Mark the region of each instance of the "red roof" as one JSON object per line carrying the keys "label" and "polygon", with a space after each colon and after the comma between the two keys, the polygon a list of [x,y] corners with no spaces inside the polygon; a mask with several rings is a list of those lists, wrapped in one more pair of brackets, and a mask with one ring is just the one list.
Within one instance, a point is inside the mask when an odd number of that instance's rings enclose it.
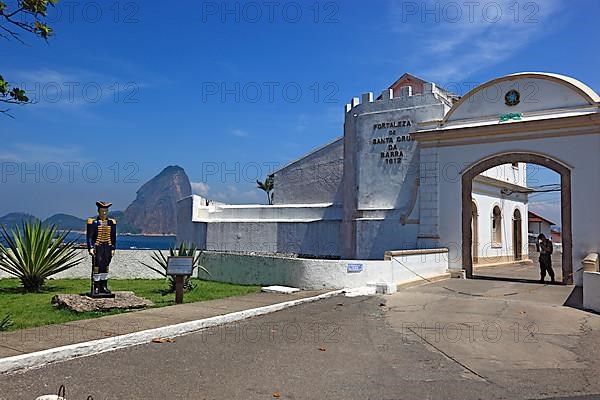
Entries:
{"label": "red roof", "polygon": [[550,224],[551,225],[556,225],[555,223],[531,211],[528,211],[528,221],[531,222],[546,222]]}

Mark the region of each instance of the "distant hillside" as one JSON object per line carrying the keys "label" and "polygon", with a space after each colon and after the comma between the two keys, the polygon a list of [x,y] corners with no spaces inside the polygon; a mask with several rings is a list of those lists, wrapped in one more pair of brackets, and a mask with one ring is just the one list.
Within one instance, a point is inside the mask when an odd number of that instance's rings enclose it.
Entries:
{"label": "distant hillside", "polygon": [[140,229],[142,233],[151,234],[171,234],[176,233],[177,223],[177,201],[183,198],[191,195],[191,185],[188,177],[183,168],[176,166],[169,166],[158,175],[143,185],[137,192],[136,198],[124,212],[125,222],[135,227]]}
{"label": "distant hillside", "polygon": [[115,211],[109,213],[109,217],[115,219],[117,222],[117,233],[124,233],[139,234],[143,231],[129,222],[128,221],[123,211]]}
{"label": "distant hillside", "polygon": [[46,225],[54,225],[60,230],[85,231],[87,220],[66,214],[56,214],[46,219],[43,223]]}
{"label": "distant hillside", "polygon": [[23,222],[30,221],[36,221],[39,219],[34,216],[29,214],[23,213],[10,213],[0,218],[0,225],[3,225],[8,228],[11,228],[17,225],[21,226]]}

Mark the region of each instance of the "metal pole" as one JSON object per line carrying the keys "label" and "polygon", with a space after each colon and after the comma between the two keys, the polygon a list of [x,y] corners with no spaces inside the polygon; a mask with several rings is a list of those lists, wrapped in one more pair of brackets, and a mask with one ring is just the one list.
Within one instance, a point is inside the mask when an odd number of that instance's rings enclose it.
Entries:
{"label": "metal pole", "polygon": [[176,304],[181,304],[183,303],[184,291],[184,283],[185,277],[181,275],[177,275],[176,277],[175,275],[176,291]]}

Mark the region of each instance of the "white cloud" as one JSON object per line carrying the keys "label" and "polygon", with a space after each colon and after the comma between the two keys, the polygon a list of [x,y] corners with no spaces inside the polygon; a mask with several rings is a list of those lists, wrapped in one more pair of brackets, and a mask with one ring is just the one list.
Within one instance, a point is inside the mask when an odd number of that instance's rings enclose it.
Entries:
{"label": "white cloud", "polygon": [[[197,193],[211,200],[231,204],[249,204],[266,203],[266,195],[257,189],[250,189],[248,184],[241,187],[231,185],[227,185],[214,190],[209,190],[208,185],[200,183],[202,189],[206,189],[201,193]],[[192,190],[198,190],[198,186],[195,187],[196,183],[192,183]]]}
{"label": "white cloud", "polygon": [[249,204],[266,203],[266,195],[257,189],[254,189],[250,184],[241,186],[231,185],[220,186],[216,188],[202,182],[191,182],[191,185],[193,194],[199,195],[210,200],[231,204]]}
{"label": "white cloud", "polygon": [[397,22],[393,30],[404,37],[411,34],[417,37],[415,48],[420,52],[418,71],[424,78],[437,81],[442,84],[466,78],[480,70],[488,68],[514,56],[530,43],[546,34],[557,26],[556,20],[565,14],[560,12],[563,5],[562,0],[547,0],[540,2],[516,2],[512,0],[484,0],[477,2],[457,2],[453,0],[429,0],[418,3],[392,3],[393,13]]}
{"label": "white cloud", "polygon": [[244,138],[248,137],[248,133],[245,131],[241,129],[233,129],[232,132],[233,135],[240,138]]}
{"label": "white cloud", "polygon": [[8,147],[7,151],[0,153],[0,161],[11,162],[38,163],[56,162],[60,163],[71,162],[77,162],[81,163],[89,161],[82,154],[82,149],[78,146],[69,145],[63,146],[57,146],[35,143],[17,143]]}
{"label": "white cloud", "polygon": [[9,74],[12,85],[24,89],[27,95],[37,107],[31,109],[35,111],[55,110],[69,112],[77,111],[84,114],[84,108],[111,102],[118,103],[133,103],[139,101],[139,90],[148,84],[141,82],[137,82],[101,72],[96,72],[91,70],[71,69],[60,71],[48,68],[40,68],[29,70],[19,70]]}
{"label": "white cloud", "polygon": [[193,194],[196,194],[204,197],[208,196],[210,188],[208,184],[201,182],[191,182],[191,185]]}

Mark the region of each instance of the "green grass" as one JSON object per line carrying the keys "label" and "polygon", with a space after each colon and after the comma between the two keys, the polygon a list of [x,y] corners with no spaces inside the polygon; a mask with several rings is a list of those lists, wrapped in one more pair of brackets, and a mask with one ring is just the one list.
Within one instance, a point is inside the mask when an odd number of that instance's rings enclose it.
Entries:
{"label": "green grass", "polygon": [[[84,313],[76,313],[66,310],[55,309],[51,304],[52,297],[57,294],[82,293],[89,291],[90,281],[82,279],[70,279],[48,280],[41,293],[24,293],[18,279],[0,279],[0,320],[9,313],[14,323],[8,330],[14,330],[100,317],[123,312],[119,311]],[[175,293],[162,296],[161,291],[167,288],[166,280],[135,280],[109,280],[109,286],[112,291],[133,291],[136,295],[151,300],[158,307],[170,306],[175,304]],[[184,303],[190,303],[252,293],[260,291],[260,286],[246,286],[198,280],[193,280],[197,287],[192,291],[184,293]]]}

